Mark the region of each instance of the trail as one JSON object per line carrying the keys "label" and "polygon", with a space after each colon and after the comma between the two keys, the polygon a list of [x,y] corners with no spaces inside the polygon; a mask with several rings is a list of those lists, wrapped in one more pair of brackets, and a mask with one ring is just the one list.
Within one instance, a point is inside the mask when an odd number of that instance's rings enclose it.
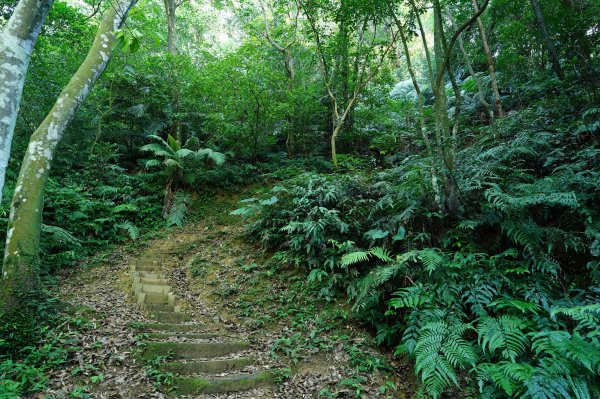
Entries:
{"label": "trail", "polygon": [[[116,250],[98,266],[84,268],[60,282],[60,297],[79,311],[93,326],[86,333],[82,348],[68,367],[52,376],[53,387],[49,397],[62,397],[79,385],[88,388],[92,398],[160,398],[169,397],[206,399],[295,398],[318,398],[323,390],[342,398],[355,398],[354,389],[339,383],[362,377],[361,398],[386,398],[379,390],[386,377],[376,369],[369,373],[357,372],[347,348],[358,348],[369,356],[379,354],[370,348],[364,333],[342,319],[337,327],[322,327],[314,306],[289,286],[289,280],[274,277],[266,267],[260,251],[244,242],[240,221],[228,216],[240,197],[225,196],[219,198],[199,215],[199,220],[190,222],[187,227],[166,232],[162,237],[143,243],[141,248]],[[167,364],[149,369],[147,362],[156,355],[170,355]],[[168,378],[180,387],[173,391],[165,384],[156,386],[156,378],[164,378],[169,372],[174,374]],[[102,373],[102,380],[89,384],[90,377]],[[335,304],[330,307],[336,311],[344,304]],[[168,324],[162,327],[152,323]]]}

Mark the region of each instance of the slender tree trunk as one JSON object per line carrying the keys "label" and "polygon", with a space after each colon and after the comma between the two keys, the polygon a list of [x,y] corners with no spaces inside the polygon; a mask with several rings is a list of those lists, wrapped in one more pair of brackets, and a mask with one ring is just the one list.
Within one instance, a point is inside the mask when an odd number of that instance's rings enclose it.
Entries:
{"label": "slender tree trunk", "polygon": [[53,3],[53,0],[20,0],[12,15],[0,34],[0,203],[2,200],[2,196],[5,179],[6,170],[10,156],[11,146],[26,74],[34,47],[45,19]]}
{"label": "slender tree trunk", "polygon": [[173,122],[170,128],[170,133],[181,146],[183,146],[184,142],[181,131],[181,121],[176,117],[181,99],[181,92],[179,86],[176,61],[174,57],[179,53],[177,43],[177,32],[175,20],[178,5],[177,5],[175,0],[163,0],[167,24],[167,47],[168,51],[173,57],[171,60],[172,64],[170,72],[171,85],[173,89],[171,97],[171,110],[174,115]]}
{"label": "slender tree trunk", "polygon": [[[448,139],[449,133],[449,121],[447,113],[447,100],[445,92],[445,78],[438,82],[436,82],[433,88],[434,96],[434,106],[438,144],[445,158],[450,153],[448,146],[450,144]],[[435,75],[445,75],[444,69],[443,62],[445,55],[442,42],[443,38],[442,31],[441,8],[439,0],[433,0],[434,14],[434,43]]]}
{"label": "slender tree trunk", "polygon": [[339,42],[340,56],[339,67],[340,89],[341,107],[345,108],[348,103],[350,94],[350,72],[349,49],[349,35],[345,12],[346,12],[346,0],[341,0],[340,5],[340,9],[341,19],[339,25]]}
{"label": "slender tree trunk", "polygon": [[[455,158],[456,149],[458,141],[458,137],[459,121],[462,104],[462,94],[457,82],[454,71],[449,62],[446,68],[455,96],[454,112],[452,126],[451,146],[450,150],[452,151],[452,157]],[[440,39],[442,46],[444,56],[445,55],[450,53],[446,39],[444,29],[442,23],[440,30]],[[441,24],[442,18],[441,10],[439,7],[436,11],[440,13],[438,16]]]}
{"label": "slender tree trunk", "polygon": [[446,210],[451,213],[456,213],[460,207],[457,184],[454,178],[455,172],[454,141],[450,134],[449,126],[450,126],[447,109],[447,101],[445,90],[444,79],[440,79],[448,66],[445,60],[449,57],[451,49],[447,47],[444,37],[441,7],[439,0],[433,0],[434,24],[434,49],[436,73],[438,77],[434,89],[434,109],[437,135],[441,152],[441,157],[444,163],[446,173],[444,177],[445,196],[444,203]]}
{"label": "slender tree trunk", "polygon": [[[484,90],[482,84],[473,67],[470,61],[468,53],[466,51],[462,37],[463,36],[459,36],[457,40],[459,48],[464,60],[466,66],[468,71],[475,83],[478,91],[478,95],[479,99],[490,119],[490,122],[494,136],[497,138],[499,138],[497,127],[495,121],[495,116],[494,111],[489,103],[486,98]],[[450,10],[448,14],[450,18],[453,28],[456,29],[456,25]]]}
{"label": "slender tree trunk", "polygon": [[426,33],[421,20],[419,12],[413,0],[409,0],[414,13],[415,13],[417,22],[418,24],[422,42],[427,66],[428,76],[430,81],[431,89],[434,90],[435,84],[435,78],[433,70],[433,64],[426,36]]}
{"label": "slender tree trunk", "polygon": [[[296,37],[287,45],[285,47],[281,44],[274,40],[270,33],[268,18],[266,10],[262,0],[259,0],[259,4],[261,8],[265,26],[265,35],[270,44],[283,55],[286,74],[288,81],[288,95],[292,95],[296,73],[295,64],[295,60],[291,51],[291,47],[296,43]],[[295,137],[293,131],[288,131],[286,142],[286,147],[288,155],[288,159],[292,159],[295,155]],[[293,116],[289,115],[285,119],[291,120]],[[296,16],[296,30],[297,28],[297,19],[298,13]]]}
{"label": "slender tree trunk", "polygon": [[536,20],[539,27],[555,73],[560,81],[565,80],[565,76],[559,61],[558,55],[555,47],[550,36],[549,31],[545,22],[545,19],[540,6],[537,0],[530,0],[530,3],[533,9]]}
{"label": "slender tree trunk", "polygon": [[167,20],[167,31],[168,49],[169,53],[174,54],[178,54],[177,39],[177,35],[175,21],[175,17],[177,5],[176,6],[175,0],[164,0],[165,13]]}
{"label": "slender tree trunk", "polygon": [[419,117],[418,132],[423,139],[428,157],[429,156],[432,188],[434,192],[434,201],[438,206],[441,202],[441,198],[438,175],[435,164],[434,152],[428,136],[424,108],[424,97],[413,66],[408,45],[408,41],[405,33],[404,28],[394,12],[391,3],[387,3],[392,11],[392,15],[399,31],[408,71],[412,81],[414,89],[417,94],[417,100]]}
{"label": "slender tree trunk", "polygon": [[44,192],[55,151],[69,123],[105,68],[112,55],[112,50],[115,39],[115,30],[120,29],[130,8],[135,4],[137,0],[113,0],[111,6],[103,13],[102,20],[93,43],[84,61],[59,96],[50,112],[31,137],[21,168],[13,198],[9,221],[0,289],[0,313],[15,314],[23,303],[23,296],[36,291],[38,287],[39,273],[39,257],[40,229],[43,207]]}
{"label": "slender tree trunk", "polygon": [[[496,109],[500,118],[504,117],[504,112],[502,107],[501,100],[495,73],[494,60],[488,43],[487,36],[482,20],[478,17],[476,21],[478,26],[483,45],[485,55],[486,55],[491,82],[492,89],[495,97]],[[475,12],[479,12],[479,8],[477,0],[472,0]]]}

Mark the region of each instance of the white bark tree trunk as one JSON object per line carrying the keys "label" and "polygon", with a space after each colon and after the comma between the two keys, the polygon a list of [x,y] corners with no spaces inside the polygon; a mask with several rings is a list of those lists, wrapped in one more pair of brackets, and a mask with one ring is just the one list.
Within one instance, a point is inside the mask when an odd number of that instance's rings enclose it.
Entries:
{"label": "white bark tree trunk", "polygon": [[85,59],[62,92],[48,115],[32,135],[21,168],[11,207],[0,288],[0,313],[13,314],[17,311],[25,295],[36,291],[38,287],[40,230],[44,192],[55,151],[68,125],[109,62],[115,40],[115,31],[121,27],[129,10],[138,0],[113,0],[109,8],[103,13],[102,20],[92,45]]}
{"label": "white bark tree trunk", "polygon": [[34,47],[45,19],[52,5],[53,0],[20,0],[9,20],[0,33],[0,203],[2,199],[2,193],[5,181],[6,170],[10,156],[11,146],[26,74]]}

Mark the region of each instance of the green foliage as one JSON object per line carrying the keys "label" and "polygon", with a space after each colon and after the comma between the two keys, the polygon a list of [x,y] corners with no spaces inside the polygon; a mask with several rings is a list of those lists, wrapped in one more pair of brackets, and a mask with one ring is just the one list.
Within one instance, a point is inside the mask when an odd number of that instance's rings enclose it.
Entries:
{"label": "green foliage", "polygon": [[[22,342],[15,342],[13,338],[3,335],[0,339],[0,398],[11,398],[32,397],[46,392],[50,373],[65,366],[80,348],[80,335],[91,326],[82,318],[75,315],[65,315],[57,313],[54,309],[55,300],[47,300],[39,303],[40,308],[37,313],[39,318],[38,323],[30,333],[28,342],[24,346]],[[7,331],[3,328],[2,335]]]}
{"label": "green foliage", "polygon": [[[481,17],[493,56],[505,116],[492,122],[479,96],[477,81],[464,72],[464,55],[450,54],[449,61],[460,95],[444,80],[448,116],[461,105],[454,136],[440,137],[436,100],[420,45],[418,15],[428,36],[431,32],[430,2],[407,4],[350,0],[345,2],[317,1],[268,3],[272,39],[290,43],[290,60],[263,38],[264,20],[252,1],[226,11],[237,33],[224,32],[221,12],[183,2],[178,9],[179,55],[164,52],[166,29],[160,3],[144,3],[144,12],[132,12],[125,29],[116,32],[118,52],[67,130],[45,194],[42,234],[42,273],[46,275],[112,245],[139,240],[161,225],[181,226],[191,212],[191,198],[201,190],[238,188],[257,181],[267,187],[232,213],[248,218],[248,233],[272,255],[268,276],[293,266],[305,272],[306,284],[323,300],[350,299],[354,318],[373,328],[377,341],[414,360],[423,395],[458,398],[461,390],[487,398],[593,398],[599,396],[600,172],[598,81],[600,37],[598,1],[540,1],[548,32],[568,79],[559,82],[552,72],[544,37],[528,0],[494,0]],[[97,20],[62,2],[55,2],[34,52],[20,110],[4,197],[10,198],[31,131],[38,125],[85,55]],[[44,389],[46,365],[59,368],[66,355],[55,347],[30,346],[16,357],[2,359],[0,397],[19,397]],[[425,109],[419,114],[417,91],[403,58],[390,54],[377,69],[373,64],[396,31],[387,25],[394,6],[405,31]],[[487,61],[477,29],[466,29],[461,36],[487,102],[494,104]],[[307,331],[294,331],[275,343],[275,350],[298,362],[306,351],[331,344],[308,336]],[[338,140],[340,167],[334,170],[326,160],[335,107],[344,108],[354,93],[358,93]],[[471,1],[441,2],[447,40],[455,31],[445,15],[451,10],[459,24],[473,14]],[[331,397],[348,391],[361,396],[364,376],[353,375],[321,393]],[[16,341],[32,341],[33,324],[4,323]],[[0,2],[0,23],[3,27],[14,6],[14,0]],[[350,353],[360,368],[380,368],[378,361]],[[450,213],[444,200],[455,188],[461,209]],[[240,294],[239,283],[222,285],[221,295]],[[149,367],[149,374],[167,386],[170,378]],[[245,263],[240,274],[246,277],[260,268]],[[376,72],[364,88],[359,85],[362,73]],[[207,269],[195,264],[191,274],[201,277]],[[289,315],[300,326],[311,316]],[[220,43],[221,35],[234,37],[240,41]],[[4,218],[9,212],[9,203],[1,204]],[[289,65],[295,65],[295,76],[289,76]],[[72,395],[86,397],[82,387]],[[33,300],[31,312],[40,312]],[[333,105],[330,93],[340,100]]]}
{"label": "green foliage", "polygon": [[325,288],[326,297],[345,291],[353,302],[354,316],[371,324],[377,331],[377,341],[398,347],[395,352],[413,357],[425,394],[438,398],[469,386],[480,391],[483,397],[592,398],[598,395],[598,299],[598,224],[599,180],[597,139],[589,136],[586,142],[571,134],[582,122],[577,118],[566,119],[553,136],[541,132],[537,112],[527,110],[518,115],[520,124],[503,126],[506,139],[492,142],[485,136],[475,145],[465,147],[457,156],[460,164],[458,179],[467,209],[458,219],[445,216],[435,208],[434,193],[425,160],[415,156],[381,172],[327,176],[308,174],[279,183],[262,197],[247,200],[244,207],[234,212],[251,220],[247,229],[269,249],[276,249],[275,261],[306,268],[308,283]]}
{"label": "green foliage", "polygon": [[175,388],[174,383],[174,374],[170,372],[166,373],[160,370],[160,364],[167,360],[169,357],[161,356],[155,356],[155,357],[147,361],[144,367],[146,374],[153,382],[153,386],[158,388],[159,387],[163,390],[167,392],[173,392]]}
{"label": "green foliage", "polygon": [[180,227],[184,225],[185,218],[192,201],[192,199],[190,195],[186,193],[178,192],[176,196],[175,201],[169,212],[167,219],[167,226],[176,226]]}

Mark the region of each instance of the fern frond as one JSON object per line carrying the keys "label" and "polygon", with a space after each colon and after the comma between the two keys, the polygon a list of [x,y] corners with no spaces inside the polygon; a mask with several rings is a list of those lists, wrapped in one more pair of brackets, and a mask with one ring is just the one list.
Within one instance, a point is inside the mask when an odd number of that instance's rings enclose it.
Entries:
{"label": "fern frond", "polygon": [[514,362],[517,357],[525,353],[529,343],[526,334],[522,331],[526,326],[526,322],[516,317],[508,315],[504,315],[497,318],[488,317],[484,317],[480,319],[477,327],[478,341],[483,350],[492,354],[500,348],[503,359],[508,359]]}
{"label": "fern frond", "polygon": [[160,157],[166,158],[173,157],[176,153],[167,146],[162,144],[154,143],[149,144],[145,145],[140,148],[141,151],[150,152],[155,156]]}
{"label": "fern frond", "polygon": [[76,237],[69,231],[60,227],[45,224],[41,224],[41,233],[50,237],[50,239],[54,241],[64,245],[64,244],[76,246],[81,246],[82,241]]}
{"label": "fern frond", "polygon": [[198,158],[201,159],[208,159],[212,161],[215,165],[221,165],[225,162],[226,158],[225,154],[215,151],[209,148],[205,148],[207,149],[201,149],[196,152]]}
{"label": "fern frond", "polygon": [[354,265],[360,263],[368,261],[370,257],[370,251],[357,251],[349,253],[342,256],[341,263],[340,261],[341,266],[346,267]]}
{"label": "fern frond", "polygon": [[178,192],[175,198],[174,204],[169,211],[167,219],[167,226],[176,226],[180,227],[184,224],[186,216],[188,209],[192,202],[192,198],[190,194],[186,193]]}
{"label": "fern frond", "polygon": [[441,266],[445,259],[441,253],[437,250],[432,248],[427,248],[419,251],[418,256],[429,275],[436,271],[440,265]]}
{"label": "fern frond", "polygon": [[127,232],[127,234],[131,240],[136,240],[139,236],[139,230],[132,222],[128,221],[121,221],[114,226],[118,229],[121,229]]}

